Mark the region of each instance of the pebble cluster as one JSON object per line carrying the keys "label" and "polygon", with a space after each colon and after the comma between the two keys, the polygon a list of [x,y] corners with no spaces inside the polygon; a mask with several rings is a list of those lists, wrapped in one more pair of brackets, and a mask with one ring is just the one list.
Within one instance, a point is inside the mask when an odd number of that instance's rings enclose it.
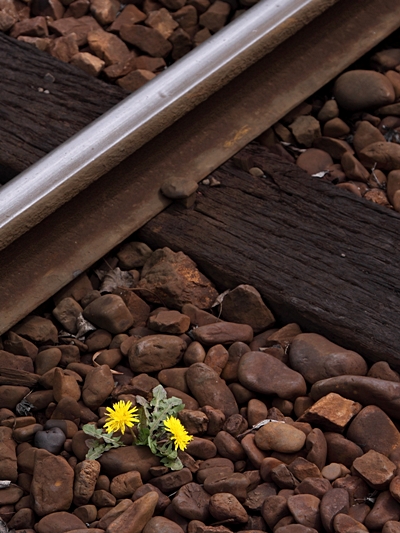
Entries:
{"label": "pebble cluster", "polygon": [[275,153],[282,155],[319,179],[331,182],[340,188],[349,191],[374,203],[400,211],[400,48],[392,48],[375,53],[370,59],[371,70],[356,69],[347,71],[339,76],[334,84],[332,92],[327,94],[326,99],[311,98],[309,103],[303,103],[262,135],[258,140]]}
{"label": "pebble cluster", "polygon": [[[369,366],[360,354],[345,349],[314,333],[303,333],[297,324],[279,325],[255,288],[244,284],[221,296],[186,254],[165,248],[153,252],[146,244],[128,241],[90,274],[83,274],[58,293],[46,313],[29,315],[2,337],[0,353],[0,502],[0,530],[21,533],[102,533],[222,533],[243,531],[285,533],[327,533],[400,532],[400,431],[400,376],[384,361]],[[104,427],[107,407],[120,400],[136,403],[136,394],[150,398],[152,389],[161,383],[170,396],[180,397],[186,406],[177,416],[193,438],[179,455],[184,468],[170,472],[147,447],[132,445],[132,436],[128,431],[121,437],[126,446],[107,451],[97,460],[84,459],[89,447],[82,426],[89,423]]]}
{"label": "pebble cluster", "polygon": [[0,30],[21,41],[29,43],[59,59],[77,66],[89,74],[116,83],[128,91],[134,91],[152,79],[169,65],[203,42],[257,1],[253,0],[145,0],[133,0],[126,3],[119,0],[0,0]]}

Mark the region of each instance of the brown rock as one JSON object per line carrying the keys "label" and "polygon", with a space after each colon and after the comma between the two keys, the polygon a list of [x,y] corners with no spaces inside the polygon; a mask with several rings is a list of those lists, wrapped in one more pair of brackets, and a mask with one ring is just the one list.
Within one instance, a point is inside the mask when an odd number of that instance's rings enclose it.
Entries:
{"label": "brown rock", "polygon": [[170,368],[159,371],[157,378],[159,382],[166,387],[172,387],[180,390],[185,393],[190,393],[186,381],[186,374],[187,368]]}
{"label": "brown rock", "polygon": [[28,387],[17,386],[5,385],[0,385],[0,403],[1,407],[9,409],[14,410],[16,406],[30,391]]}
{"label": "brown rock", "polygon": [[318,428],[314,428],[307,436],[306,443],[306,447],[308,451],[307,460],[317,465],[320,470],[325,466],[326,459],[327,453],[327,445],[326,440],[322,431]]}
{"label": "brown rock", "polygon": [[211,496],[209,506],[210,514],[218,521],[228,520],[230,519],[239,523],[246,523],[248,520],[248,516],[245,510],[238,500],[232,494],[226,493],[218,493]]}
{"label": "brown rock", "polygon": [[360,522],[349,516],[345,514],[340,513],[335,516],[333,523],[334,528],[335,532],[340,533],[346,533],[355,532],[360,533],[363,531],[368,532],[367,528]]}
{"label": "brown rock", "polygon": [[39,449],[35,455],[35,460],[31,490],[33,509],[38,516],[43,516],[60,511],[65,511],[69,509],[72,503],[73,497],[73,487],[74,473],[71,467],[63,457],[50,454]]}
{"label": "brown rock", "polygon": [[380,361],[373,364],[370,368],[368,372],[367,376],[379,379],[396,382],[400,382],[400,377],[399,373],[393,370],[386,361]]}
{"label": "brown rock", "polygon": [[134,502],[117,518],[108,525],[107,530],[108,533],[141,533],[145,526],[152,517],[158,501],[158,495],[154,492],[149,492]]}
{"label": "brown rock", "polygon": [[400,505],[391,495],[389,491],[379,493],[372,509],[365,519],[364,524],[370,531],[380,531],[387,522],[392,520],[399,521],[400,519]]}
{"label": "brown rock", "polygon": [[372,450],[370,450],[362,456],[356,459],[353,464],[353,467],[359,476],[363,478],[371,487],[377,490],[384,490],[388,488],[391,481],[394,477],[397,466],[384,455]]}
{"label": "brown rock", "polygon": [[341,75],[336,81],[334,88],[334,94],[337,101],[340,106],[349,111],[357,111],[381,106],[393,103],[395,99],[395,95],[393,87],[389,80],[382,74],[369,70],[351,70]]}
{"label": "brown rock", "polygon": [[42,375],[48,371],[56,367],[60,361],[62,354],[60,349],[56,347],[52,348],[46,349],[38,353],[35,359],[35,370],[37,374]]}
{"label": "brown rock", "polygon": [[[142,267],[145,261],[142,259],[147,259],[152,252],[145,243],[129,242],[122,246],[117,255],[120,261],[120,266],[125,270],[129,270]],[[113,32],[119,32],[123,24],[131,25],[142,22],[146,19],[146,14],[141,11],[133,4],[129,4],[124,7],[122,11],[115,20],[110,27],[109,30]],[[124,261],[123,257],[131,255],[129,251],[131,249],[135,249],[137,253],[135,254],[136,258],[133,262],[128,259],[128,263]],[[142,258],[139,262],[137,261],[138,257]]]}
{"label": "brown rock", "polygon": [[327,492],[332,489],[332,485],[327,479],[320,477],[311,477],[303,480],[295,489],[295,494],[310,494],[315,496],[320,499]]}
{"label": "brown rock", "polygon": [[387,456],[395,449],[400,446],[400,434],[396,427],[390,419],[382,410],[377,407],[372,405],[364,408],[355,418],[348,429],[347,438],[361,447],[364,453],[370,450],[374,450]]}
{"label": "brown rock", "polygon": [[[77,318],[82,312],[82,308],[72,297],[66,297],[59,302],[57,306],[53,309],[52,313],[61,324],[65,330],[73,334],[76,334],[78,330],[76,323]],[[72,36],[72,40],[64,41],[68,49],[65,56],[69,59],[64,59],[59,55],[55,55],[51,52],[57,53],[53,44],[50,48],[50,53],[56,57],[67,62],[73,57],[72,51],[76,49],[78,50],[77,46],[76,39]],[[54,40],[55,43],[60,42],[61,38]],[[63,38],[65,39],[71,38],[71,36],[68,36]]]}
{"label": "brown rock", "polygon": [[[40,344],[55,344],[58,340],[58,333],[56,328],[50,320],[37,316],[32,315],[25,318],[12,329],[16,334],[33,342],[36,342]],[[37,17],[29,20],[33,22],[37,19],[43,19],[43,17]]]}
{"label": "brown rock", "polygon": [[79,68],[88,74],[95,77],[98,76],[105,66],[105,62],[99,58],[87,52],[78,52],[71,58],[70,63],[75,66]]}
{"label": "brown rock", "polygon": [[200,15],[199,20],[200,25],[208,29],[211,33],[215,33],[224,26],[230,13],[231,9],[229,3],[218,0],[212,4],[204,13]]}
{"label": "brown rock", "polygon": [[320,137],[321,137],[320,125],[318,121],[310,115],[300,116],[295,119],[293,123],[289,125],[289,127],[297,141],[299,143],[307,147],[311,147],[314,141]]}
{"label": "brown rock", "polygon": [[346,398],[359,402],[364,405],[368,405],[373,404],[381,408],[388,415],[397,420],[400,416],[400,409],[399,411],[400,402],[398,398],[400,397],[400,384],[389,381],[362,376],[346,376],[344,375],[322,380],[312,386],[310,394],[313,399],[317,400],[331,392],[335,392]]}
{"label": "brown rock", "polygon": [[321,520],[319,511],[320,499],[310,494],[300,494],[289,497],[287,502],[289,510],[297,523],[308,527],[315,528],[318,532],[321,528]]}
{"label": "brown rock", "polygon": [[220,376],[229,358],[229,353],[222,344],[216,344],[209,349],[204,360],[204,363],[214,370]]}
{"label": "brown rock", "polygon": [[398,521],[394,521],[390,520],[386,522],[382,529],[382,533],[399,533],[400,531],[400,524]]}
{"label": "brown rock", "polygon": [[133,92],[135,91],[144,85],[149,81],[155,77],[155,74],[147,70],[137,69],[122,77],[117,80],[117,84],[128,91]]}
{"label": "brown rock", "polygon": [[174,310],[163,310],[153,312],[148,319],[148,327],[153,330],[162,333],[168,333],[174,335],[179,335],[186,332],[190,326],[190,318],[186,315]]}
{"label": "brown rock", "polygon": [[369,145],[360,152],[360,157],[371,166],[376,162],[379,168],[386,170],[393,170],[400,169],[400,145],[395,143],[381,142],[376,142]]}
{"label": "brown rock", "polygon": [[153,455],[148,447],[136,446],[127,446],[113,449],[103,454],[99,461],[105,474],[112,478],[120,474],[132,471],[139,471],[143,481],[147,482],[150,479],[149,468],[160,464],[159,459]]}
{"label": "brown rock", "polygon": [[255,333],[265,330],[273,324],[275,320],[271,312],[266,306],[261,297],[260,293],[253,287],[249,285],[240,285],[225,295],[222,305],[222,311],[221,315],[224,320],[231,322],[250,325]]}
{"label": "brown rock", "polygon": [[[201,309],[209,308],[215,300],[218,294],[206,277],[201,274],[197,269],[194,262],[181,252],[175,253],[168,248],[164,248],[155,251],[146,263],[142,271],[142,278],[139,284],[140,288],[147,289],[152,292],[143,291],[144,296],[149,300],[159,304],[159,298],[154,298],[151,293],[155,293],[168,307],[180,309],[184,304],[189,302]],[[182,309],[182,312],[192,318],[187,310]],[[155,31],[148,28],[146,29],[150,31]]]}
{"label": "brown rock", "polygon": [[181,310],[185,315],[189,316],[192,325],[199,326],[220,322],[221,320],[217,317],[208,312],[201,309],[189,303],[183,305]]}
{"label": "brown rock", "polygon": [[123,40],[135,46],[144,52],[154,57],[166,57],[172,49],[172,45],[156,30],[144,26],[123,24],[120,29],[120,35]]}
{"label": "brown rock", "polygon": [[181,470],[177,471],[170,472],[162,476],[151,479],[150,483],[165,493],[169,493],[174,492],[184,485],[193,481],[192,474],[188,468],[182,468]]}
{"label": "brown rock", "polygon": [[85,460],[75,466],[75,476],[73,490],[73,503],[78,506],[86,505],[88,503],[94,492],[96,483],[100,472],[100,464],[94,460]]}
{"label": "brown rock", "polygon": [[336,117],[327,121],[324,125],[323,130],[323,135],[328,137],[339,138],[346,136],[350,133],[350,129],[348,125],[340,118]]}
{"label": "brown rock", "polygon": [[110,369],[107,365],[102,365],[95,368],[87,374],[82,391],[82,399],[86,406],[92,409],[95,409],[101,406],[106,399],[111,393],[114,387],[114,383],[113,376]]}
{"label": "brown rock", "polygon": [[304,446],[306,438],[305,434],[303,432],[288,424],[280,422],[271,422],[261,427],[255,434],[255,443],[259,449],[269,451],[276,451],[286,453],[294,453],[300,450]]}
{"label": "brown rock", "polygon": [[345,350],[337,345],[329,341],[324,337],[320,335],[312,333],[305,333],[297,336],[293,341],[290,348],[289,359],[291,368],[302,374],[308,382],[313,383],[329,377],[345,374],[360,375],[365,375],[367,372],[367,366],[365,360],[357,353],[349,350]]}
{"label": "brown rock", "polygon": [[303,458],[299,457],[292,462],[288,467],[293,474],[300,482],[307,478],[314,477],[321,477],[321,473],[318,467],[313,463]]}
{"label": "brown rock", "polygon": [[53,512],[42,518],[35,526],[35,530],[39,533],[62,533],[75,530],[81,530],[86,528],[85,524],[76,516],[74,514],[63,511],[58,512]]}
{"label": "brown rock", "polygon": [[[131,327],[133,323],[133,318],[121,297],[113,294],[106,294],[98,298],[85,307],[83,313],[84,317],[92,323],[103,329],[115,334],[122,333]],[[91,45],[91,36],[94,34],[89,34],[89,45]]]}
{"label": "brown rock", "polygon": [[[256,392],[263,394],[276,394],[281,398],[289,400],[300,395],[305,395],[306,391],[306,385],[303,376],[290,368],[270,354],[259,352],[248,352],[242,356],[240,360],[238,374],[239,380],[241,384],[250,390]],[[267,381],[264,376],[270,376]]]}
{"label": "brown rock", "polygon": [[269,527],[269,528],[273,529],[277,522],[286,516],[290,515],[286,498],[277,494],[276,496],[268,496],[265,500],[263,504],[261,512],[262,516]]}
{"label": "brown rock", "polygon": [[155,516],[147,523],[142,533],[183,533],[183,529],[176,523],[169,519],[162,516]]}
{"label": "brown rock", "polygon": [[0,3],[0,31],[6,32],[16,23],[17,23],[19,19],[17,10],[14,4],[11,0],[2,0]]}
{"label": "brown rock", "polygon": [[[10,32],[10,36],[16,38],[22,35],[34,37],[43,37],[48,36],[48,30],[45,17],[40,16],[23,20],[15,23]],[[29,331],[32,327],[33,322],[35,322],[35,334],[40,330],[39,321],[44,325],[44,318],[38,317],[29,317],[21,322],[21,324],[12,329],[18,334],[23,335],[22,331],[28,327]],[[27,335],[30,340],[36,340],[31,337]],[[27,326],[27,321],[29,321],[29,326]],[[38,325],[39,329],[36,329]],[[41,336],[40,332],[38,336]]]}
{"label": "brown rock", "polygon": [[227,458],[234,462],[242,460],[246,457],[245,453],[240,443],[232,436],[228,433],[224,431],[220,431],[214,440],[214,443],[217,448],[219,455],[223,457]]}
{"label": "brown rock", "polygon": [[249,480],[244,474],[238,473],[226,473],[228,474],[215,473],[206,477],[204,481],[204,489],[211,495],[219,493],[228,493],[232,494],[242,503],[246,500],[247,494],[247,490],[249,486]]}
{"label": "brown rock", "polygon": [[16,448],[16,444],[12,437],[12,429],[7,427],[0,426],[0,478],[16,482],[18,476],[17,465]]}
{"label": "brown rock", "polygon": [[0,368],[6,368],[25,371],[33,373],[34,371],[33,362],[30,357],[14,355],[0,349]]}
{"label": "brown rock", "polygon": [[128,353],[129,359],[129,365],[133,372],[155,372],[166,368],[170,368],[176,365],[181,359],[186,348],[186,343],[179,337],[171,335],[150,335],[136,341],[131,346]]}
{"label": "brown rock", "polygon": [[176,11],[173,15],[173,19],[177,22],[182,29],[186,30],[195,27],[198,21],[198,12],[196,8],[192,5],[185,5],[185,6]]}
{"label": "brown rock", "polygon": [[77,401],[79,400],[81,395],[81,391],[79,386],[75,378],[69,375],[64,374],[61,368],[55,368],[53,383],[53,393],[55,401],[58,402],[64,397],[68,396],[73,398]]}
{"label": "brown rock", "polygon": [[215,371],[203,363],[195,363],[188,368],[186,375],[186,380],[189,388],[201,407],[207,405],[221,410],[227,417],[238,412],[238,408],[232,393],[224,381],[218,375]]}
{"label": "brown rock", "polygon": [[[309,148],[299,155],[296,161],[296,164],[311,175],[315,174],[322,171],[327,170],[328,167],[333,164],[333,160],[329,154],[325,151],[314,148]],[[334,102],[333,100],[328,102]]]}
{"label": "brown rock", "polygon": [[90,6],[90,11],[93,16],[99,23],[104,26],[112,23],[115,19],[120,8],[120,4],[119,0],[92,0]]}
{"label": "brown rock", "polygon": [[369,174],[368,170],[351,154],[349,152],[345,152],[341,159],[341,165],[344,171],[347,178],[351,180],[355,180],[360,181],[367,183],[368,182]]}
{"label": "brown rock", "polygon": [[178,27],[178,23],[174,20],[168,10],[164,8],[158,9],[160,10],[150,12],[145,22],[146,25],[158,31],[164,38],[164,39],[168,39],[172,34],[174,30]]}
{"label": "brown rock", "polygon": [[330,431],[342,432],[348,423],[362,408],[361,404],[346,399],[335,393],[331,393],[316,402],[300,417],[298,421],[303,422],[308,422],[313,425],[316,425]]}
{"label": "brown rock", "polygon": [[77,19],[78,19],[84,16],[88,13],[90,7],[90,3],[89,0],[74,0],[69,6],[64,16],[66,17],[70,17],[71,16]]}
{"label": "brown rock", "polygon": [[327,462],[332,463],[334,462],[343,464],[349,469],[352,465],[354,460],[363,454],[361,447],[338,433],[325,432],[324,435],[328,446],[327,457]]}
{"label": "brown rock", "polygon": [[[58,36],[65,36],[72,33],[75,33],[78,46],[83,46],[87,44],[88,40],[88,33],[98,30],[103,31],[100,26],[92,16],[85,16],[78,19],[73,17],[63,18],[55,21],[49,22],[49,28]],[[82,286],[65,293],[65,297],[70,295],[76,299],[75,300],[79,301],[89,289],[90,283],[85,281]],[[105,32],[106,35],[109,35]]]}
{"label": "brown rock", "polygon": [[187,367],[191,365],[191,364],[204,362],[205,357],[206,353],[202,345],[198,341],[193,341],[188,347],[185,352],[183,357],[183,361]]}
{"label": "brown rock", "polygon": [[203,412],[199,411],[195,411],[184,409],[178,413],[178,417],[190,435],[200,435],[207,432],[208,424],[208,418]]}
{"label": "brown rock", "polygon": [[222,344],[231,344],[235,342],[239,342],[250,343],[253,337],[253,331],[250,325],[242,324],[238,324],[230,322],[225,322],[221,321],[217,323],[201,326],[193,330],[192,335],[195,340],[207,345]]}
{"label": "brown rock", "polygon": [[10,486],[2,489],[0,493],[0,506],[11,506],[19,501],[23,495],[23,490],[19,487],[15,485]]}
{"label": "brown rock", "polygon": [[350,505],[360,504],[360,502],[364,500],[369,495],[371,490],[365,481],[358,476],[352,475],[345,475],[347,476],[336,479],[333,483],[333,488],[341,488],[345,489],[349,493],[350,501]]}
{"label": "brown rock", "polygon": [[17,355],[22,355],[31,357],[34,362],[38,353],[38,348],[34,344],[13,332],[14,331],[8,331],[8,338],[4,340],[4,350]]}
{"label": "brown rock", "polygon": [[330,137],[322,136],[315,140],[312,147],[326,151],[333,159],[340,160],[344,153],[347,152],[354,153],[354,151],[351,147],[346,141]]}
{"label": "brown rock", "polygon": [[197,520],[206,521],[209,516],[209,508],[210,496],[201,486],[196,483],[188,483],[179,489],[177,494],[172,501],[172,505],[175,511],[180,515],[190,520]]}
{"label": "brown rock", "polygon": [[348,514],[349,508],[349,494],[345,489],[335,488],[325,493],[321,500],[320,509],[322,525],[328,533],[333,533],[334,529],[333,525],[333,521],[336,515],[340,513]]}
{"label": "brown rock", "polygon": [[179,390],[171,387],[166,387],[165,389],[167,393],[167,397],[169,398],[173,397],[177,397],[181,399],[183,404],[186,408],[187,409],[194,410],[199,410],[199,403],[191,396],[187,394],[186,394]]}
{"label": "brown rock", "polygon": [[248,345],[242,342],[235,342],[229,347],[228,352],[228,360],[222,371],[221,376],[225,381],[229,382],[238,380],[238,373],[239,363],[241,358],[243,354],[251,350]]}
{"label": "brown rock", "polygon": [[371,144],[378,142],[385,142],[385,138],[379,130],[369,122],[363,119],[357,126],[354,136],[353,141],[353,145],[355,150],[357,154],[360,154],[362,150]]}

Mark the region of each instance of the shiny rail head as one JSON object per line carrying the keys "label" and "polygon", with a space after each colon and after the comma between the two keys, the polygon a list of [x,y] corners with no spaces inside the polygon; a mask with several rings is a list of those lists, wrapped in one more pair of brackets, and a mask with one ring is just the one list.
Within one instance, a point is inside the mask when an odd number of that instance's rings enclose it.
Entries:
{"label": "shiny rail head", "polygon": [[254,63],[339,0],[262,0],[261,1],[155,78],[12,180],[0,189],[0,250],[69,200],[181,117],[187,113]]}

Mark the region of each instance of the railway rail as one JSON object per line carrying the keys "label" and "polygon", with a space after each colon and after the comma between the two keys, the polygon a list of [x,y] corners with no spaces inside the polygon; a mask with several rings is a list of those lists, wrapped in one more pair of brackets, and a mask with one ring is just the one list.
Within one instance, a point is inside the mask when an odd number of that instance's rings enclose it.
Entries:
{"label": "railway rail", "polygon": [[163,182],[170,177],[183,176],[198,182],[400,26],[400,4],[390,1],[354,0],[350,3],[343,0],[296,0],[276,1],[264,0],[219,33],[141,89],[0,189],[0,277],[2,281],[0,334],[4,332],[114,247],[168,206],[170,202],[158,192]]}

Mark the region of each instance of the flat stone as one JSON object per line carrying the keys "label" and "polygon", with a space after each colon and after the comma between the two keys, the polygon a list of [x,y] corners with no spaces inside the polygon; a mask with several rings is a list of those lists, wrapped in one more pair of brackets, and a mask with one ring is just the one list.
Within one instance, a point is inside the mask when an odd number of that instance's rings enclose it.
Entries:
{"label": "flat stone", "polygon": [[311,175],[327,170],[333,163],[332,157],[326,152],[322,150],[315,148],[309,148],[299,155],[296,161],[296,164]]}
{"label": "flat stone", "polygon": [[391,481],[394,477],[397,466],[384,455],[372,450],[370,450],[362,456],[356,459],[353,464],[354,469],[360,477],[361,477],[373,488],[377,490],[384,490],[388,488]]}
{"label": "flat stone", "polygon": [[238,407],[233,395],[223,379],[221,379],[215,371],[203,363],[196,363],[190,366],[186,374],[186,379],[188,386],[198,403],[202,406],[208,405],[220,410],[228,417],[234,414],[238,413]]}
{"label": "flat stone", "polygon": [[38,353],[38,349],[36,345],[20,336],[10,330],[7,337],[3,342],[5,351],[12,353],[16,355],[28,356],[35,361]]}
{"label": "flat stone", "polygon": [[370,70],[351,70],[343,74],[336,80],[334,88],[334,95],[339,105],[345,109],[353,112],[367,109],[374,108],[393,103],[395,99],[395,95],[393,87],[389,80],[383,74]]}
{"label": "flat stone", "polygon": [[[276,394],[281,398],[290,400],[296,397],[305,395],[306,391],[306,384],[302,375],[289,367],[271,355],[266,353],[258,352],[246,352],[240,360],[238,371],[238,377],[241,384],[249,390],[263,394]],[[268,375],[268,379],[264,378]]]}
{"label": "flat stone", "polygon": [[310,394],[315,401],[332,392],[339,394],[344,397],[360,403],[364,405],[368,405],[372,404],[381,408],[389,416],[397,420],[400,418],[400,384],[390,381],[363,376],[348,376],[344,375],[321,380],[314,384],[311,389]]}
{"label": "flat stone", "polygon": [[303,333],[295,337],[290,347],[289,356],[289,360],[291,368],[302,374],[308,382],[313,383],[333,376],[350,374],[353,375],[366,375],[368,368],[366,362],[360,355],[353,351],[346,350],[329,341],[324,337],[320,335],[312,333]]}
{"label": "flat stone", "polygon": [[28,18],[15,23],[12,28],[10,32],[10,37],[16,38],[22,35],[34,37],[47,37],[49,33],[46,21],[46,18],[42,16],[32,18]]}
{"label": "flat stone", "polygon": [[175,511],[189,520],[197,520],[206,521],[209,517],[209,504],[211,496],[197,483],[189,483],[180,488],[178,492],[172,501],[172,505]]}
{"label": "flat stone", "polygon": [[33,509],[38,516],[42,517],[60,511],[66,511],[70,508],[73,498],[73,489],[74,471],[63,457],[52,455],[44,451],[38,450],[35,455],[35,459],[31,489],[31,494],[33,501]]}
{"label": "flat stone", "polygon": [[[85,46],[88,42],[88,37],[89,33],[97,30],[103,31],[97,21],[92,16],[84,16],[78,19],[72,17],[68,17],[53,21],[49,21],[49,28],[58,36],[65,36],[72,33],[75,33],[78,46]],[[76,288],[71,288],[67,289],[68,292],[64,293],[65,297],[70,295],[78,301],[82,298],[83,294],[89,290],[89,286],[91,287],[90,281],[83,278],[85,281],[80,283]]]}
{"label": "flat stone", "polygon": [[36,342],[40,344],[56,344],[58,341],[58,334],[57,329],[51,321],[51,320],[37,316],[32,315],[25,318],[15,326],[12,329],[16,334],[33,342]]}
{"label": "flat stone", "polygon": [[111,393],[114,387],[113,375],[110,369],[107,365],[102,365],[95,368],[87,374],[82,391],[82,399],[86,406],[92,409],[99,408]]}
{"label": "flat stone", "polygon": [[332,486],[328,479],[312,477],[304,479],[295,489],[295,494],[310,494],[315,496],[320,499],[321,499],[323,495],[327,492],[332,489]]}
{"label": "flat stone", "polygon": [[105,65],[105,62],[99,58],[87,52],[80,52],[71,57],[70,63],[79,68],[88,74],[92,76],[97,77],[103,69]]}
{"label": "flat stone", "polygon": [[355,152],[347,142],[343,140],[330,137],[323,136],[316,139],[313,143],[313,147],[319,149],[326,151],[334,160],[340,160],[344,153],[348,152],[352,154]]}
{"label": "flat stone", "polygon": [[236,472],[237,473],[231,473],[223,474],[217,473],[207,476],[204,482],[204,489],[211,495],[219,493],[228,493],[233,494],[238,501],[243,503],[247,497],[247,490],[249,486],[249,480],[244,474]]}
{"label": "flat stone", "polygon": [[253,287],[249,285],[240,285],[224,296],[221,308],[221,315],[224,320],[231,322],[250,325],[256,334],[270,327],[275,322],[275,318],[263,301],[259,292]]}
{"label": "flat stone", "polygon": [[209,345],[220,344],[231,344],[235,342],[240,342],[249,343],[253,338],[253,331],[250,325],[244,324],[240,324],[229,322],[219,321],[221,322],[200,326],[192,331],[192,337],[197,341],[203,344]]}
{"label": "flat stone", "polygon": [[35,524],[35,530],[39,533],[63,533],[68,531],[81,530],[86,528],[86,526],[78,517],[71,513],[63,511],[53,512],[42,518]]}
{"label": "flat stone", "polygon": [[288,424],[280,422],[271,422],[261,427],[255,434],[255,442],[258,448],[267,451],[274,451],[286,453],[294,453],[302,449],[306,440],[306,436],[303,432]]}
{"label": "flat stone", "polygon": [[143,481],[147,482],[150,477],[149,468],[153,466],[157,466],[161,463],[158,458],[152,454],[148,447],[138,446],[127,446],[113,449],[103,454],[99,461],[105,474],[112,478],[117,475],[135,470],[139,472]]}
{"label": "flat stone", "polygon": [[360,151],[360,157],[370,165],[373,166],[376,162],[379,169],[392,170],[400,169],[400,145],[395,143],[381,142],[376,142],[369,145]]}
{"label": "flat stone", "polygon": [[340,513],[348,514],[349,508],[349,493],[344,489],[334,488],[324,494],[321,500],[320,509],[322,525],[327,532],[332,533],[334,532],[333,521],[336,515]]}
{"label": "flat stone", "polygon": [[158,495],[154,492],[149,492],[134,502],[117,518],[107,527],[107,533],[141,533],[146,525],[152,517],[158,501]]}
{"label": "flat stone", "polygon": [[343,432],[346,426],[353,417],[359,413],[362,408],[361,404],[346,399],[335,393],[331,393],[316,402],[297,420],[300,422],[307,422],[313,425],[319,426],[328,431],[332,431]]}
{"label": "flat stone", "polygon": [[137,471],[131,471],[116,476],[112,479],[110,487],[110,491],[117,499],[130,498],[134,494],[137,489],[143,485],[140,473]]}
{"label": "flat stone", "polygon": [[313,528],[320,532],[321,526],[321,520],[319,510],[320,502],[319,498],[310,494],[298,494],[300,495],[295,495],[288,498],[288,507],[296,522],[304,526]]}
{"label": "flat stone", "polygon": [[151,518],[144,528],[143,533],[183,533],[183,530],[177,523],[162,516],[156,516]]}
{"label": "flat stone", "polygon": [[340,513],[335,516],[333,523],[334,529],[336,533],[348,533],[355,532],[360,533],[363,531],[368,532],[368,529],[360,522],[349,516],[345,514]]}
{"label": "flat stone", "polygon": [[362,455],[363,455],[363,449],[354,442],[346,438],[342,434],[331,432],[325,432],[324,435],[328,446],[327,457],[327,463],[340,463],[344,465],[349,469],[352,465],[354,460]]}
{"label": "flat stone", "polygon": [[117,84],[121,87],[131,92],[133,92],[137,90],[155,77],[154,73],[149,71],[140,69],[137,69],[122,77],[117,80]]}
{"label": "flat stone", "polygon": [[[147,260],[153,253],[149,246],[144,243],[140,242],[132,241],[134,242],[129,242],[123,245],[117,253],[118,258],[120,267],[125,270],[130,270],[143,267]],[[121,17],[126,10],[130,11],[132,9],[137,10],[136,6],[129,4],[124,8]]]}
{"label": "flat stone", "polygon": [[243,448],[239,442],[233,436],[226,432],[222,430],[218,434],[214,439],[214,443],[217,448],[219,455],[223,457],[227,458],[234,462],[246,459],[246,455]]}
{"label": "flat stone", "polygon": [[120,37],[125,41],[135,46],[147,54],[153,57],[166,57],[172,49],[171,43],[167,40],[156,30],[144,26],[123,24],[120,29]]}
{"label": "flat stone", "polygon": [[236,497],[229,493],[218,493],[211,496],[209,504],[209,510],[211,515],[218,521],[228,520],[230,519],[237,523],[247,523],[248,519],[247,513]]}
{"label": "flat stone", "polygon": [[188,331],[190,324],[190,318],[187,316],[175,310],[160,310],[158,313],[157,310],[151,314],[148,320],[148,326],[149,328],[161,333],[168,333],[174,335],[179,335]]}
{"label": "flat stone", "polygon": [[130,346],[128,354],[130,367],[133,372],[154,372],[173,367],[180,361],[186,348],[186,342],[179,337],[172,335],[166,335],[160,334],[158,335],[150,335],[136,341]]}
{"label": "flat stone", "polygon": [[376,127],[369,122],[365,120],[359,122],[356,128],[353,139],[353,145],[356,152],[358,155],[365,148],[371,144],[378,142],[386,142],[384,137],[377,127]]}

